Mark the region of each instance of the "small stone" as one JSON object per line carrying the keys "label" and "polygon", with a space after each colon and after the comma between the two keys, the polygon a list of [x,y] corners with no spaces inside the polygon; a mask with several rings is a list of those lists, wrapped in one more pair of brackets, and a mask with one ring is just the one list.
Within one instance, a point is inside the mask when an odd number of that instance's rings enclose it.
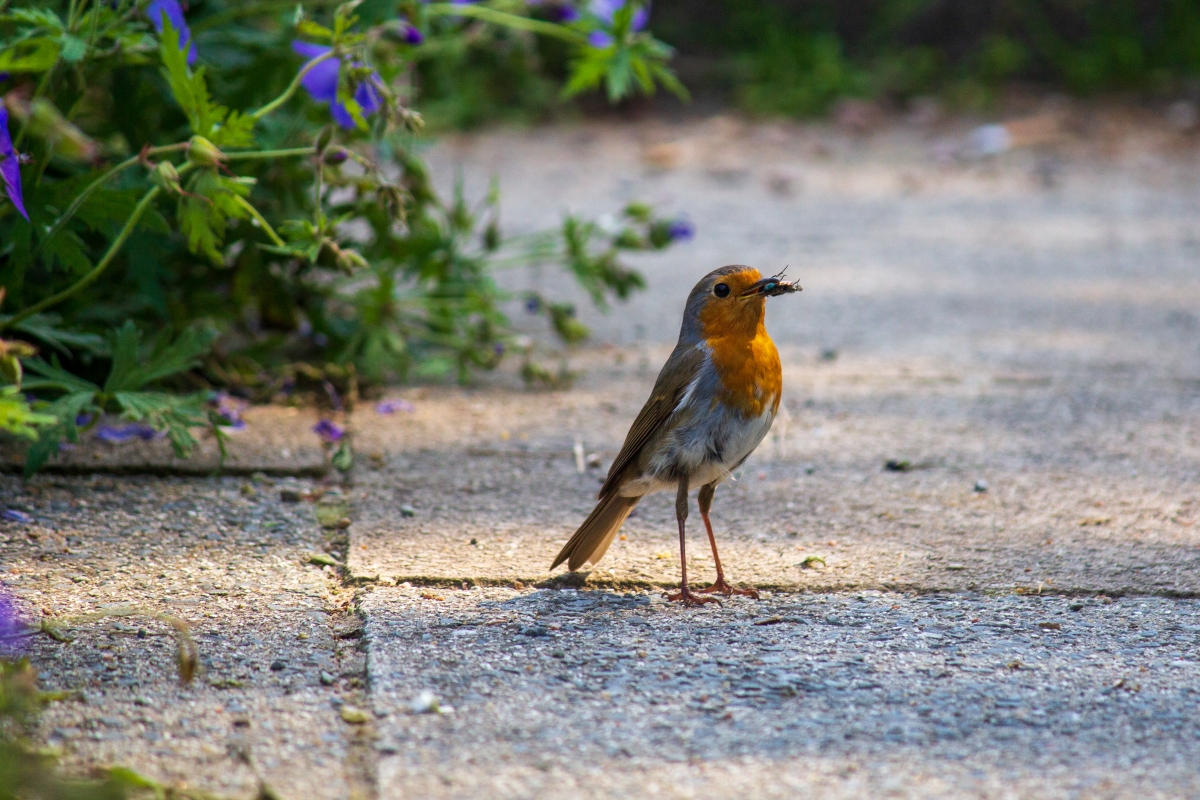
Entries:
{"label": "small stone", "polygon": [[342,719],[349,724],[365,724],[370,718],[369,714],[364,710],[355,706],[347,704],[341,706],[339,712]]}
{"label": "small stone", "polygon": [[335,681],[335,676],[326,671],[322,670],[319,674],[319,680],[322,685],[327,686],[333,685]]}
{"label": "small stone", "polygon": [[409,706],[411,713],[415,714],[436,713],[440,711],[438,698],[431,690],[423,690],[414,698],[410,702]]}
{"label": "small stone", "polygon": [[338,561],[326,553],[315,552],[309,554],[308,563],[321,566],[331,566],[335,567],[340,565]]}
{"label": "small stone", "polygon": [[400,512],[403,517],[414,517],[416,513],[414,507],[408,504],[404,504],[399,507]]}
{"label": "small stone", "polygon": [[301,499],[301,493],[295,490],[285,489],[280,491],[280,500],[284,503],[298,503]]}
{"label": "small stone", "polygon": [[514,580],[511,585],[511,588],[517,591],[521,591],[525,588],[523,583],[518,580]]}
{"label": "small stone", "polygon": [[277,660],[272,662],[270,666],[270,670],[276,672],[282,671],[286,669],[286,663],[281,660]]}
{"label": "small stone", "polygon": [[900,472],[906,472],[913,469],[912,463],[908,460],[904,459],[890,459],[885,462],[885,468],[887,471]]}
{"label": "small stone", "polygon": [[987,482],[984,480],[977,480],[974,485],[974,491],[978,493],[986,493],[989,487]]}
{"label": "small stone", "polygon": [[350,527],[352,523],[351,519],[347,517],[341,517],[335,522],[334,527],[337,529],[344,530]]}
{"label": "small stone", "polygon": [[1084,609],[1085,605],[1081,603],[1076,602],[1069,605],[1069,609],[1072,611],[1080,611]]}

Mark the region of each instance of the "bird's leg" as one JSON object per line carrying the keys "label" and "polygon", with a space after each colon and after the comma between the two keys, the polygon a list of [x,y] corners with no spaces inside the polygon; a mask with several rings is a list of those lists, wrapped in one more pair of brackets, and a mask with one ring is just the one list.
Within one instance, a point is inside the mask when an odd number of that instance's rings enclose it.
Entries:
{"label": "bird's leg", "polygon": [[679,531],[681,562],[681,586],[678,592],[666,594],[667,599],[671,601],[681,601],[685,607],[697,606],[710,602],[718,602],[715,597],[697,596],[689,590],[687,580],[686,561],[685,522],[688,515],[688,485],[687,478],[680,478],[676,504],[676,508]]}
{"label": "bird's leg", "polygon": [[715,537],[709,516],[715,490],[716,482],[703,486],[698,495],[698,503],[702,519],[705,525],[713,556],[716,569],[716,581],[707,588],[695,590],[699,593],[719,593],[726,596],[735,595],[749,596],[755,599],[760,599],[759,594],[756,589],[736,589],[730,586],[725,580],[715,541]]}

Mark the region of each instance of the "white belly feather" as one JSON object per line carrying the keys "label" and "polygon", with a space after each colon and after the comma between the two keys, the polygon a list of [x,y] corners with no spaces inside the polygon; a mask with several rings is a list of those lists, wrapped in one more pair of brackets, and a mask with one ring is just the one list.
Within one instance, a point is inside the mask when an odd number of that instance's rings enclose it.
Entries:
{"label": "white belly feather", "polygon": [[676,423],[670,433],[661,440],[646,465],[643,477],[624,484],[620,493],[625,496],[639,496],[661,490],[677,488],[680,475],[687,475],[690,486],[697,487],[726,478],[758,445],[770,430],[775,414],[775,397],[767,398],[761,416],[747,418],[738,411],[713,403],[715,375],[708,370],[703,370],[685,393],[676,409],[673,419]]}

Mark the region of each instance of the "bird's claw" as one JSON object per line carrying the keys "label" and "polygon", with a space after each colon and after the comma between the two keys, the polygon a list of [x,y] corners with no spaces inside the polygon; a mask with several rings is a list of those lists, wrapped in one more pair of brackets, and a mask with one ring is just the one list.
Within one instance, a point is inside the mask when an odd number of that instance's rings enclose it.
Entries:
{"label": "bird's claw", "polygon": [[667,600],[673,602],[677,601],[682,603],[684,607],[696,607],[701,606],[707,603],[714,603],[721,605],[720,601],[716,597],[702,596],[698,596],[691,591],[685,586],[678,591],[664,594]]}
{"label": "bird's claw", "polygon": [[735,588],[731,586],[722,578],[718,578],[711,586],[701,589],[694,590],[698,593],[709,594],[718,593],[728,597],[735,595],[751,597],[756,600],[761,600],[758,590],[751,588]]}

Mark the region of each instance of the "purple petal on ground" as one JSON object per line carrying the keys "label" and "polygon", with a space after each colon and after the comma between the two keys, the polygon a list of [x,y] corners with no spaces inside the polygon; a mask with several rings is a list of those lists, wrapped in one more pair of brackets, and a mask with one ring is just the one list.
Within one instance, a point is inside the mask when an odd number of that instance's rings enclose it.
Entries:
{"label": "purple petal on ground", "polygon": [[240,418],[249,405],[247,401],[234,397],[227,392],[222,391],[215,394],[210,402],[220,417],[228,424],[236,429],[244,428],[244,421]]}
{"label": "purple petal on ground", "polygon": [[78,427],[82,427],[88,425],[92,421],[93,417],[91,414],[84,413],[78,415],[75,419],[75,425]]}
{"label": "purple petal on ground", "polygon": [[400,399],[382,401],[376,404],[375,411],[379,414],[385,415],[394,413],[398,411],[411,412],[415,411],[415,406],[410,402]]}
{"label": "purple petal on ground", "polygon": [[15,599],[5,585],[0,584],[0,655],[11,657],[19,655],[22,650],[23,641],[32,633],[23,620],[16,603]]}
{"label": "purple petal on ground", "polygon": [[161,34],[163,27],[163,18],[164,14],[178,33],[180,49],[187,48],[187,62],[189,66],[194,65],[197,55],[194,44],[190,43],[191,35],[182,9],[178,0],[152,0],[146,8],[146,12],[155,30]]}
{"label": "purple petal on ground", "polygon": [[151,426],[141,423],[133,423],[122,426],[114,426],[102,425],[97,428],[95,434],[97,439],[111,443],[119,443],[129,441],[133,439],[140,439],[147,441],[154,439],[159,433]]}
{"label": "purple petal on ground", "polygon": [[591,46],[598,48],[607,48],[613,44],[613,38],[608,32],[596,30],[588,35],[588,41]]}
{"label": "purple petal on ground", "polygon": [[19,213],[28,221],[29,217],[24,206],[20,172],[20,161],[14,149],[8,127],[9,115],[7,108],[0,101],[0,179],[3,183],[7,196]]}
{"label": "purple petal on ground", "polygon": [[27,524],[34,523],[34,518],[27,513],[16,509],[5,509],[0,515],[5,520]]}
{"label": "purple petal on ground", "polygon": [[328,419],[323,419],[311,429],[326,442],[336,442],[342,439],[345,435],[345,430],[340,426]]}

